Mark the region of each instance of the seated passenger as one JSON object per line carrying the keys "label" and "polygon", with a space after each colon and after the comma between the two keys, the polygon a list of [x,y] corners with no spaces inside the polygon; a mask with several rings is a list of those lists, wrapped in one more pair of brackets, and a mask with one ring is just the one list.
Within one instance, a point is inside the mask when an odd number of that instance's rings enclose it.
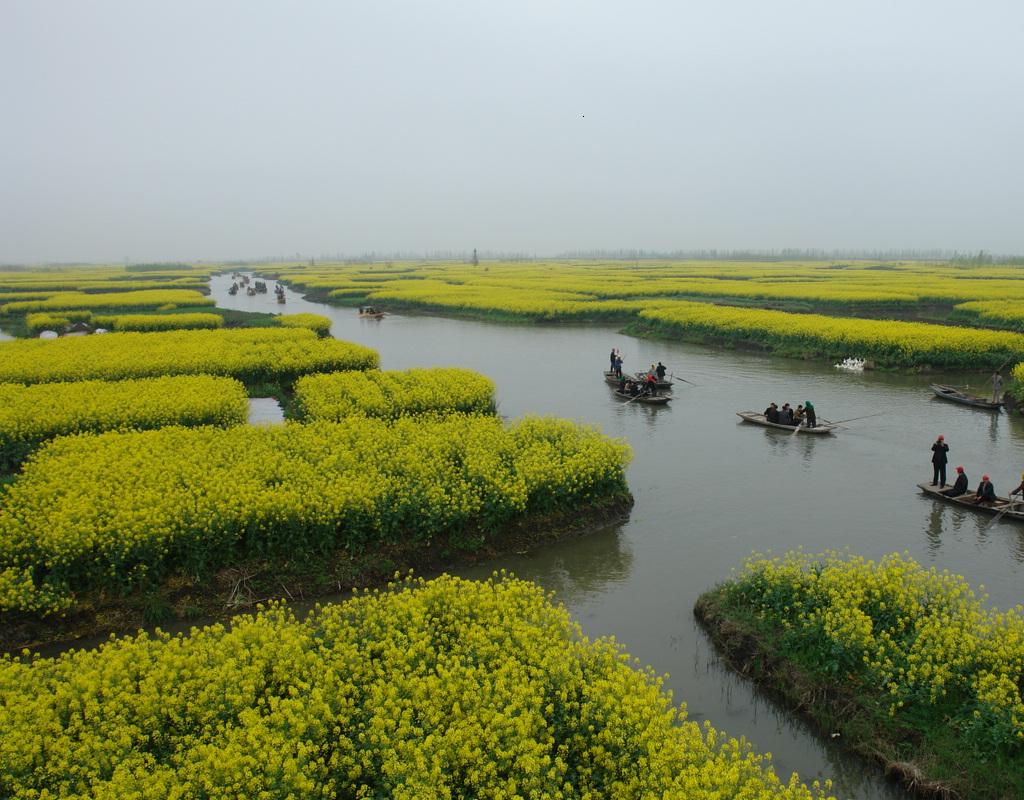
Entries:
{"label": "seated passenger", "polygon": [[972,502],[979,505],[992,505],[996,500],[995,488],[986,473],[979,484]]}
{"label": "seated passenger", "polygon": [[765,415],[768,422],[779,423],[780,415],[778,407],[776,403],[772,402],[766,410]]}
{"label": "seated passenger", "polygon": [[952,487],[940,491],[944,496],[953,497],[958,497],[968,493],[968,478],[965,473],[963,466],[956,466],[957,477],[955,482]]}

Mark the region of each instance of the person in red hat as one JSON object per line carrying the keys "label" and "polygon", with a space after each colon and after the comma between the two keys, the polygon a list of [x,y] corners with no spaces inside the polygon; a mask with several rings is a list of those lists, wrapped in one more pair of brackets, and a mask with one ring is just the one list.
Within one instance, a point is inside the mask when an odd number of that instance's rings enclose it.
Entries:
{"label": "person in red hat", "polygon": [[969,493],[969,481],[963,466],[956,466],[957,479],[951,488],[943,490],[942,494],[949,497],[957,497]]}
{"label": "person in red hat", "polygon": [[991,505],[995,503],[996,497],[994,487],[987,474],[984,474],[981,481],[978,486],[973,502],[977,504]]}
{"label": "person in red hat", "polygon": [[944,488],[946,484],[946,466],[948,462],[948,456],[949,446],[945,443],[943,435],[939,435],[936,441],[931,448],[933,452],[932,460],[933,468],[933,478],[932,485],[939,485],[940,489]]}

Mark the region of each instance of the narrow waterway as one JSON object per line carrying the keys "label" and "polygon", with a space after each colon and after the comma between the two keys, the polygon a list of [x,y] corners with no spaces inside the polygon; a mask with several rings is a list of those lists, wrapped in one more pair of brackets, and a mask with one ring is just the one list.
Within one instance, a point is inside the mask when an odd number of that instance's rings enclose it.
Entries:
{"label": "narrow waterway", "polygon": [[[220,307],[277,313],[316,312],[332,318],[332,335],[378,349],[383,369],[456,365],[477,370],[495,380],[502,415],[550,414],[582,420],[631,443],[636,453],[627,478],[637,501],[628,523],[461,573],[480,578],[503,566],[552,590],[591,636],[614,635],[635,657],[670,677],[667,683],[694,719],[708,719],[731,735],[747,737],[758,751],[771,751],[780,776],[797,770],[804,781],[833,777],[839,798],[903,797],[874,770],[823,741],[722,666],[691,615],[698,594],[725,578],[754,551],[845,549],[872,558],[904,550],[922,563],[962,574],[976,586],[982,583],[1000,608],[1021,602],[1020,580],[1024,569],[1024,528],[1008,521],[986,527],[991,518],[937,503],[921,495],[914,484],[931,478],[930,445],[941,432],[950,446],[950,468],[964,464],[973,484],[986,471],[1002,494],[1017,484],[1024,462],[1024,426],[1017,420],[932,399],[929,381],[973,382],[982,393],[985,376],[913,376],[880,372],[844,373],[827,366],[695,345],[632,339],[604,326],[494,324],[423,315],[392,314],[381,320],[359,319],[356,310],[307,302],[289,289],[286,306],[277,305],[272,292],[254,297],[227,294],[230,277],[212,278],[213,295]],[[677,382],[670,407],[653,408],[617,400],[601,378],[612,346],[623,351],[626,370],[642,369],[659,360],[695,385]],[[741,423],[736,410],[763,410],[769,401],[797,403],[812,400],[820,417],[839,420],[884,412],[827,437],[793,436]]]}

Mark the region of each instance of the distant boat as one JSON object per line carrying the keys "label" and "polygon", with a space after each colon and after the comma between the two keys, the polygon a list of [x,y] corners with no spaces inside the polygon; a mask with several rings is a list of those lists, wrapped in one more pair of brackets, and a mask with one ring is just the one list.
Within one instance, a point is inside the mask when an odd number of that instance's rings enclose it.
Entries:
{"label": "distant boat", "polygon": [[381,319],[386,313],[378,310],[373,307],[359,307],[359,317]]}
{"label": "distant boat", "polygon": [[938,384],[930,384],[930,387],[937,397],[962,404],[993,411],[999,411],[1002,406],[1002,402],[993,402],[982,397],[968,394],[954,387]]}

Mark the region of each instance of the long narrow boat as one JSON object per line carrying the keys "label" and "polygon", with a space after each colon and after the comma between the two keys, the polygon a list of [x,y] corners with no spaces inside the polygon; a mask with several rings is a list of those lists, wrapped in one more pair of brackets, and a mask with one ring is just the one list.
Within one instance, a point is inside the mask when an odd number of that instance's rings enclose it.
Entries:
{"label": "long narrow boat", "polygon": [[[1003,512],[1006,506],[1010,501],[1006,498],[997,496],[997,502],[993,505],[975,505],[971,500],[974,496],[974,492],[969,492],[963,495],[952,497],[942,494],[939,487],[925,483],[918,484],[922,492],[936,499],[984,513],[991,514],[998,514]],[[1014,502],[1015,507],[1003,513],[1003,518],[1009,518],[1019,522],[1024,522],[1024,502]]]}
{"label": "long narrow boat", "polygon": [[938,384],[930,384],[930,388],[938,397],[958,403],[988,410],[999,411],[1002,406],[1002,402],[993,402],[982,397],[968,394],[954,387]]}
{"label": "long narrow boat", "polygon": [[647,405],[666,405],[673,398],[663,395],[633,395],[616,389],[614,394],[621,399],[631,402],[636,402]]}
{"label": "long narrow boat", "polygon": [[787,425],[768,421],[764,414],[751,411],[735,412],[746,422],[771,428],[780,429],[792,433],[797,430],[802,434],[822,435],[831,433],[836,430],[839,426],[834,424],[820,423],[812,428],[800,426]]}

